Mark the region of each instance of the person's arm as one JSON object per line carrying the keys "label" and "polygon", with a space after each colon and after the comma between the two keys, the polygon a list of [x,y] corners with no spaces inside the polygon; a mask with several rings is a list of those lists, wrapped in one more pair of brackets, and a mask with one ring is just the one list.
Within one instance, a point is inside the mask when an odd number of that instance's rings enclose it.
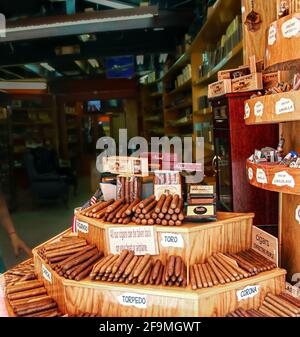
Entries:
{"label": "person's arm", "polygon": [[7,233],[11,241],[12,246],[15,254],[17,256],[19,256],[20,251],[23,250],[27,255],[32,256],[32,254],[31,249],[27,247],[27,246],[20,238],[17,233],[12,221],[11,217],[9,213],[5,199],[1,193],[0,194],[0,222],[3,226]]}

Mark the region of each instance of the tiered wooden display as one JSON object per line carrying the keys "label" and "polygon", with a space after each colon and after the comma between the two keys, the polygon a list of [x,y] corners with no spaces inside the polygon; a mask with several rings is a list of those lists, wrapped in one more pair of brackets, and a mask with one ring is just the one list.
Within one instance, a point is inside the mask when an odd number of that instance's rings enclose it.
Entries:
{"label": "tiered wooden display", "polygon": [[[265,165],[261,164],[257,165],[247,162],[248,174],[251,167],[249,182],[258,187],[282,193],[280,199],[280,233],[279,238],[281,249],[281,265],[288,270],[288,280],[293,280],[293,275],[299,273],[300,263],[299,245],[300,237],[300,182],[299,177],[300,173],[300,169],[293,169],[281,166]],[[299,126],[300,128],[300,91],[293,91],[274,95],[258,97],[247,101],[245,105],[245,124],[280,123],[280,133],[285,139],[285,149],[299,151],[300,147]],[[268,28],[266,34],[266,41],[265,64],[266,71],[281,70],[290,70],[299,71],[300,63],[300,51],[298,47],[300,39],[300,13],[295,13],[273,22]],[[256,173],[259,168],[264,171],[266,175],[267,183],[263,184],[257,182]],[[272,184],[275,174],[277,174],[277,180],[282,186]]]}
{"label": "tiered wooden display", "polygon": [[[192,316],[197,317],[224,316],[229,312],[239,307],[248,308],[253,307],[257,308],[268,291],[278,295],[285,287],[285,271],[280,269],[271,270],[250,278],[232,283],[194,291],[190,286],[184,288],[157,286],[128,285],[115,283],[92,281],[88,278],[79,282],[63,279],[44,262],[35,249],[34,255],[36,270],[40,278],[44,281],[49,293],[57,302],[61,311],[70,314],[75,314],[81,312],[88,312],[103,316],[132,316],[159,317]],[[159,248],[159,257],[165,262],[168,255],[175,254],[183,257],[187,265],[188,271],[191,264],[195,262],[202,262],[214,252],[236,252],[249,248],[251,244],[251,233],[254,214],[219,213],[217,222],[201,224],[187,224],[181,227],[171,227],[155,226]],[[78,220],[89,224],[87,234],[79,232],[79,236],[86,238],[88,242],[97,244],[98,248],[108,253],[106,229],[113,226],[118,228],[123,226],[108,224],[78,215]],[[175,233],[183,236],[184,248],[165,248],[160,245],[162,233]],[[238,302],[237,291],[251,285],[259,287],[259,292],[256,296]],[[125,305],[119,302],[122,296],[135,296],[146,301],[144,308],[132,305]],[[52,283],[43,278],[42,264],[51,272]],[[129,226],[136,226],[134,223]],[[55,241],[57,237],[50,241]]]}
{"label": "tiered wooden display", "polygon": [[281,193],[296,194],[300,195],[300,169],[285,167],[287,166],[272,163],[258,164],[252,162],[248,160],[246,166],[247,166],[248,180],[251,185],[264,189]]}

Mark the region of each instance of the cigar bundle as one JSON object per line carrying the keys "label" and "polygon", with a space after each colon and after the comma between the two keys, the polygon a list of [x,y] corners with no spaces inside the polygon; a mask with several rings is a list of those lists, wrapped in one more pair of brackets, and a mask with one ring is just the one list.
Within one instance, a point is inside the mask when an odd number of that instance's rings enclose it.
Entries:
{"label": "cigar bundle", "polygon": [[279,295],[274,295],[271,293],[267,293],[262,305],[257,309],[253,309],[245,310],[241,308],[236,309],[235,311],[228,314],[227,317],[300,317],[300,300],[284,292]]}
{"label": "cigar bundle", "polygon": [[53,266],[54,270],[60,275],[68,279],[79,281],[83,279],[89,275],[93,268],[96,263],[103,257],[103,253],[97,249],[96,245],[86,245],[77,252],[57,263]]}
{"label": "cigar bundle", "polygon": [[[186,266],[180,257],[171,256],[168,260],[167,266],[165,267],[160,259],[155,260],[148,254],[141,256],[136,256],[133,251],[124,250],[117,254],[110,254],[100,260],[94,267],[90,275],[91,280],[125,283],[126,284],[141,284],[145,285],[149,284],[154,285],[167,285],[186,286],[187,282],[186,273]],[[172,263],[175,261],[174,266]]]}
{"label": "cigar bundle", "polygon": [[191,286],[193,290],[210,287],[231,282],[237,281],[241,279],[250,277],[264,271],[276,268],[276,265],[253,250],[249,249],[235,254],[228,254],[216,253],[209,257],[206,263],[192,265],[190,269],[190,278]]}
{"label": "cigar bundle", "polygon": [[12,286],[18,282],[22,282],[28,280],[32,280],[36,279],[36,276],[34,270],[34,266],[33,259],[30,259],[18,265],[13,268],[8,270],[4,275],[4,281],[6,286]]}
{"label": "cigar bundle", "polygon": [[87,245],[87,243],[85,239],[74,236],[66,235],[61,237],[56,241],[45,245],[38,250],[38,254],[52,267],[58,263],[63,261],[74,254],[79,252],[83,250]]}
{"label": "cigar bundle", "polygon": [[135,213],[132,219],[133,222],[140,225],[154,225],[154,224],[166,226],[181,226],[184,219],[183,210],[184,203],[182,198],[177,194],[173,196],[171,195],[162,194],[158,200],[156,200],[154,195],[149,196],[147,199],[143,200],[133,209]]}
{"label": "cigar bundle", "polygon": [[117,199],[125,198],[126,203],[131,203],[135,200],[141,198],[142,186],[142,179],[141,177],[133,176],[123,176],[119,175],[117,178]]}
{"label": "cigar bundle", "polygon": [[124,197],[117,200],[112,199],[107,201],[103,201],[96,204],[88,208],[81,211],[80,214],[91,218],[100,219],[104,221],[109,222],[116,224],[127,224],[131,222],[132,217],[133,213],[132,209],[140,202],[140,199],[135,199],[131,202],[126,202],[126,198]]}
{"label": "cigar bundle", "polygon": [[12,284],[7,285],[6,290],[6,294],[8,301],[14,312],[17,316],[26,317],[56,317],[62,315],[58,308],[56,303],[51,297],[47,295],[47,291],[42,282],[36,279],[34,280],[19,281]]}

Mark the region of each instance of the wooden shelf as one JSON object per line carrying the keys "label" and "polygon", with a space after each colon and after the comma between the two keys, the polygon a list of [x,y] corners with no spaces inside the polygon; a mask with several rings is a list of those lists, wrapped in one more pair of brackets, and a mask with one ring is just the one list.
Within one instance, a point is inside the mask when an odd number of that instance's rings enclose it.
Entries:
{"label": "wooden shelf", "polygon": [[248,159],[246,164],[247,170],[247,175],[249,183],[252,185],[266,190],[283,193],[300,195],[300,169],[285,167],[287,166],[271,163],[259,164],[253,163]]}
{"label": "wooden shelf", "polygon": [[290,91],[290,92],[261,96],[245,101],[245,122],[247,125],[256,124],[265,124],[276,123],[300,120],[300,91]]}
{"label": "wooden shelf", "polygon": [[170,92],[167,92],[167,95],[171,96],[181,92],[187,91],[187,90],[191,89],[192,81],[190,78],[188,81],[187,81],[182,85],[175,89]]}
{"label": "wooden shelf", "polygon": [[193,124],[193,120],[189,120],[181,122],[180,121],[176,122],[172,121],[169,120],[167,123],[168,126],[171,127],[185,127],[192,126]]}
{"label": "wooden shelf", "polygon": [[[229,69],[231,68],[238,63],[242,63],[243,53],[243,42],[239,42],[222,61],[217,64],[213,69],[209,71],[207,75],[201,78],[197,81],[192,84],[196,86],[207,84],[207,83],[215,81],[217,78],[217,74],[220,70]],[[241,60],[239,61],[241,62],[237,62],[237,59]]]}
{"label": "wooden shelf", "polygon": [[[276,69],[289,69],[293,62],[300,62],[300,51],[298,47],[300,42],[300,37],[298,25],[300,17],[300,13],[295,13],[284,17],[272,23],[267,30],[266,36],[272,36],[275,38],[270,38],[266,40],[265,57],[265,68],[269,70]],[[285,38],[284,32],[289,30],[289,31]]]}
{"label": "wooden shelf", "polygon": [[178,110],[190,107],[192,107],[192,101],[189,101],[182,103],[172,107],[167,108],[166,110],[167,114],[168,112],[172,112]]}

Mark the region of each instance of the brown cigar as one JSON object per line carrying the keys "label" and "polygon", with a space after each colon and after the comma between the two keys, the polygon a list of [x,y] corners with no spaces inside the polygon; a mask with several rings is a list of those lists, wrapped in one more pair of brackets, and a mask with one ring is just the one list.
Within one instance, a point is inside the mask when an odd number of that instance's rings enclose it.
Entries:
{"label": "brown cigar", "polygon": [[16,313],[18,316],[22,316],[36,313],[52,309],[57,308],[57,304],[55,303],[47,303],[49,304],[44,304],[37,306],[36,307],[22,310],[17,310]]}
{"label": "brown cigar", "polygon": [[129,203],[126,203],[123,207],[122,206],[116,214],[115,217],[119,219],[120,218],[121,218],[123,214],[127,209],[129,207]]}
{"label": "brown cigar", "polygon": [[113,274],[117,274],[116,273],[119,269],[119,268],[126,257],[129,253],[129,250],[122,250],[118,258],[114,264],[111,270],[106,272],[112,272]]}
{"label": "brown cigar", "polygon": [[115,201],[114,203],[109,206],[108,205],[107,212],[107,213],[111,213],[115,211],[117,209],[124,203],[125,199],[124,197],[120,199]]}
{"label": "brown cigar", "polygon": [[179,201],[179,195],[177,194],[175,194],[171,203],[170,208],[174,210],[176,209]]}
{"label": "brown cigar", "polygon": [[158,202],[155,209],[155,213],[159,214],[160,213],[166,198],[166,195],[164,194],[162,194],[158,201]]}
{"label": "brown cigar", "polygon": [[208,270],[207,264],[202,264],[202,268],[208,285],[208,287],[212,287],[213,286],[213,282]]}
{"label": "brown cigar", "polygon": [[146,276],[149,271],[149,269],[151,273],[152,263],[151,259],[150,259],[138,277],[138,282],[143,282]]}
{"label": "brown cigar", "polygon": [[177,214],[173,214],[171,217],[172,220],[176,222],[178,219],[178,215]]}
{"label": "brown cigar", "polygon": [[181,212],[183,208],[183,200],[184,199],[180,198],[177,206],[175,209],[175,213],[177,214],[181,213]]}
{"label": "brown cigar", "polygon": [[119,257],[119,254],[117,254],[115,255],[104,264],[99,271],[99,275],[101,276],[105,274],[106,270],[108,267],[109,266],[115,263],[115,261],[117,261]]}
{"label": "brown cigar", "polygon": [[138,256],[134,256],[130,262],[127,266],[124,272],[124,275],[127,276],[131,273],[138,260],[139,257]]}
{"label": "brown cigar", "polygon": [[116,217],[116,215],[119,211],[120,210],[124,207],[123,206],[122,204],[120,205],[111,212],[109,214],[106,220],[106,221],[110,222],[111,221]]}
{"label": "brown cigar", "polygon": [[141,200],[137,199],[133,201],[128,208],[125,213],[127,214],[125,215],[131,215],[133,212],[133,208],[141,202],[139,201]]}
{"label": "brown cigar", "polygon": [[131,272],[128,276],[128,280],[131,282],[134,278],[138,279],[136,278],[138,277],[134,277],[134,274],[136,270],[140,265],[142,260],[143,260],[144,256],[139,256],[139,257],[134,267]]}
{"label": "brown cigar", "polygon": [[161,225],[166,226],[168,225],[168,221],[164,219],[161,221]]}
{"label": "brown cigar", "polygon": [[161,225],[162,220],[159,218],[157,218],[155,222],[157,225]]}
{"label": "brown cigar", "polygon": [[164,219],[165,215],[166,214],[160,213],[159,212],[158,216],[160,219]]}
{"label": "brown cigar", "polygon": [[10,300],[16,300],[25,298],[30,297],[32,297],[45,294],[47,293],[46,289],[43,287],[39,287],[41,288],[37,288],[25,291],[15,293],[11,294],[8,294],[7,297]]}
{"label": "brown cigar", "polygon": [[66,271],[74,266],[79,264],[82,262],[83,262],[91,257],[96,253],[98,252],[96,247],[93,249],[87,252],[82,254],[82,255],[75,258],[71,260],[65,264],[63,264],[62,269],[64,271]]}
{"label": "brown cigar", "polygon": [[168,223],[169,226],[175,226],[175,222],[173,220],[169,220]]}
{"label": "brown cigar", "polygon": [[149,219],[148,221],[148,225],[154,225],[155,222],[154,219]]}
{"label": "brown cigar", "polygon": [[203,287],[206,288],[208,287],[208,283],[206,279],[205,274],[202,267],[202,264],[198,264],[197,267],[199,271],[200,276]]}
{"label": "brown cigar", "polygon": [[217,278],[219,283],[223,284],[227,283],[226,282],[222,275],[216,266],[211,258],[208,258],[208,262],[210,266]]}
{"label": "brown cigar", "polygon": [[175,213],[175,211],[171,208],[168,209],[168,214],[170,215],[174,215]]}
{"label": "brown cigar", "polygon": [[127,224],[131,222],[131,218],[129,217],[125,217],[127,218],[123,218],[123,224]]}
{"label": "brown cigar", "polygon": [[121,264],[116,273],[117,276],[120,276],[125,272],[126,268],[127,268],[134,257],[134,252],[132,251],[130,251]]}
{"label": "brown cigar", "polygon": [[114,199],[110,199],[110,200],[103,202],[102,202],[91,210],[93,214],[94,213],[98,212],[100,211],[112,204],[114,201]]}
{"label": "brown cigar", "polygon": [[149,213],[152,209],[156,206],[157,202],[158,201],[154,200],[151,202],[146,206],[142,209],[142,213],[145,214]]}
{"label": "brown cigar", "polygon": [[193,266],[191,266],[190,269],[190,280],[192,289],[195,290],[198,288],[196,281],[196,279]]}
{"label": "brown cigar", "polygon": [[175,260],[175,276],[178,277],[180,276],[181,272],[182,260],[180,256],[177,256]]}
{"label": "brown cigar", "polygon": [[214,254],[212,257],[211,255],[211,258],[214,263],[220,271],[221,272],[223,272],[226,277],[230,279],[229,280],[233,282],[235,281],[235,277],[232,275],[231,274],[228,270],[224,268],[224,266],[220,263],[219,262],[215,256]]}
{"label": "brown cigar", "polygon": [[165,214],[167,213],[173,198],[172,195],[169,195],[167,196],[162,208],[162,213]]}
{"label": "brown cigar", "polygon": [[141,260],[141,261],[137,267],[134,272],[133,277],[138,277],[141,273],[145,267],[148,263],[151,258],[151,255],[149,254],[145,254],[147,255],[144,255],[142,259]]}
{"label": "brown cigar", "polygon": [[143,209],[144,208],[155,200],[155,195],[150,195],[149,197],[144,200],[139,204],[139,208]]}
{"label": "brown cigar", "polygon": [[157,259],[152,270],[152,272],[150,278],[154,280],[156,280],[159,274],[160,269],[162,264],[161,260]]}
{"label": "brown cigar", "polygon": [[171,215],[170,214],[166,214],[165,217],[165,219],[169,221],[171,219]]}
{"label": "brown cigar", "polygon": [[36,288],[42,287],[43,286],[43,282],[36,280],[32,281],[30,281],[23,283],[14,285],[14,286],[7,287],[6,291],[8,295],[9,294],[15,293],[19,292],[29,290]]}
{"label": "brown cigar", "polygon": [[164,269],[165,269],[163,265],[161,265],[160,270],[158,276],[155,281],[155,285],[160,285],[162,282],[163,275],[164,273]]}
{"label": "brown cigar", "polygon": [[100,260],[97,264],[96,263],[90,275],[91,280],[92,279],[96,279],[95,278],[98,274],[98,273],[103,265],[115,255],[111,254],[108,255]]}
{"label": "brown cigar", "polygon": [[98,261],[100,260],[103,255],[103,253],[101,252],[99,252],[93,256],[89,259],[80,265],[79,264],[78,268],[73,271],[70,275],[73,279],[74,278],[81,273],[87,268],[91,265],[93,265]]}
{"label": "brown cigar", "polygon": [[197,286],[199,289],[203,288],[203,286],[200,275],[199,270],[197,266],[197,264],[195,264],[190,268],[193,268],[194,273],[196,281]]}
{"label": "brown cigar", "polygon": [[150,267],[143,281],[143,284],[146,285],[149,283],[151,272],[152,271]]}
{"label": "brown cigar", "polygon": [[176,227],[177,226],[181,226],[182,225],[182,221],[178,220],[175,222]]}

